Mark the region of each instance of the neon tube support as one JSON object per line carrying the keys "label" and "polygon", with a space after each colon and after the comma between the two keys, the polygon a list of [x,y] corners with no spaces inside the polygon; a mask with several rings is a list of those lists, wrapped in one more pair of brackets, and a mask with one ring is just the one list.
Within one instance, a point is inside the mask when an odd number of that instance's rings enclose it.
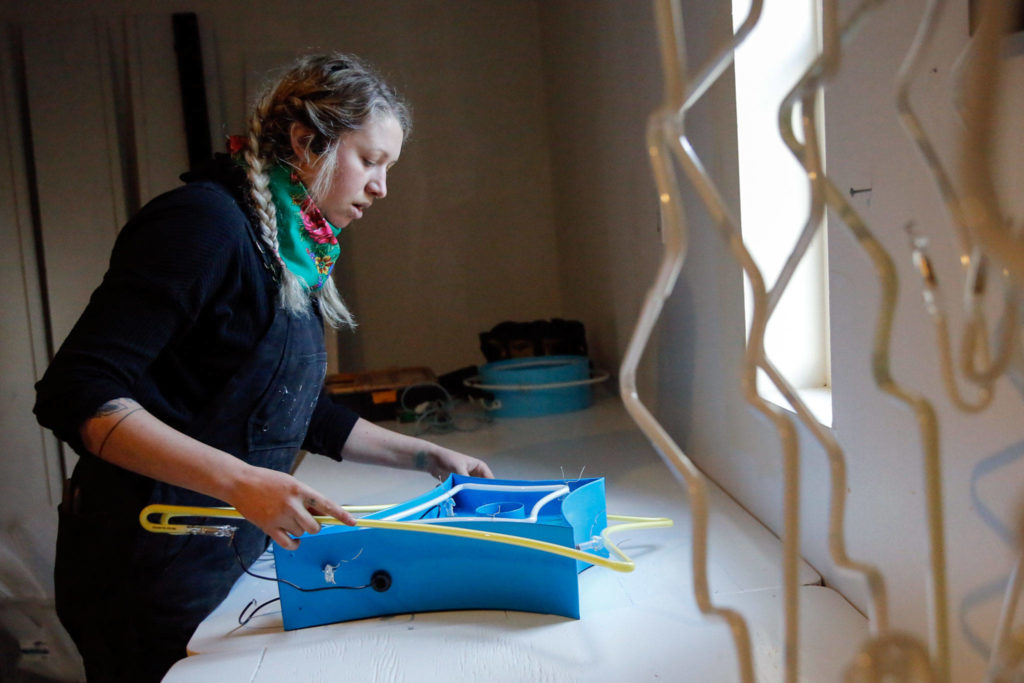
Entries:
{"label": "neon tube support", "polygon": [[[623,572],[632,572],[636,564],[609,539],[612,534],[629,530],[673,526],[670,518],[655,518],[608,515],[608,519],[622,521],[626,523],[608,527],[602,532],[602,539],[606,547],[621,559],[613,560],[575,549],[543,541],[500,533],[414,522],[362,519],[357,520],[355,526],[424,533],[465,538],[505,544],[553,554]],[[202,507],[153,504],[142,509],[139,518],[140,524],[146,531],[176,535],[194,534],[195,525],[170,523],[176,517],[211,517],[229,519],[245,519],[236,509],[225,507]],[[332,517],[314,516],[321,525],[339,525],[343,523]],[[366,506],[342,506],[349,512],[364,512],[369,510]],[[155,515],[160,515],[160,522],[155,522],[150,518]],[[375,511],[389,506],[370,506]]]}

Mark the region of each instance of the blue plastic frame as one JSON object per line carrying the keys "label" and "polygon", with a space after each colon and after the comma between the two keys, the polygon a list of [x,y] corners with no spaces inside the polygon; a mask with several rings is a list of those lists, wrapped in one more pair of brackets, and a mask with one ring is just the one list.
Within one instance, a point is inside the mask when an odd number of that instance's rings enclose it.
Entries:
{"label": "blue plastic frame", "polygon": [[[510,609],[579,618],[578,573],[591,564],[542,551],[483,540],[399,530],[326,525],[317,535],[304,535],[297,550],[290,551],[274,545],[277,576],[306,589],[340,586],[367,586],[354,590],[321,590],[306,593],[279,582],[284,630],[385,615],[463,609]],[[452,475],[442,485],[407,502],[367,516],[371,519],[386,519],[421,505],[454,488],[453,505],[444,503],[422,511],[402,521],[415,521],[448,515],[453,520],[440,523],[540,540],[572,548],[586,548],[607,526],[604,478],[530,481],[482,479]],[[570,491],[544,504],[534,522],[524,520],[546,492],[525,489],[545,485],[565,485]],[[459,490],[461,484],[521,486],[523,491]],[[608,551],[600,543],[586,552],[608,558]],[[494,511],[495,503],[501,510],[494,518],[469,522]]]}

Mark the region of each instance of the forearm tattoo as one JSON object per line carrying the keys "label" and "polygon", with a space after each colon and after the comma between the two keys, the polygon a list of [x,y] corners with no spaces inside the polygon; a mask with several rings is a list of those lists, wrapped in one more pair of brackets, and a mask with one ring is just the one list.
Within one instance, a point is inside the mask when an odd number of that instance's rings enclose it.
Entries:
{"label": "forearm tattoo", "polygon": [[96,453],[97,457],[102,457],[103,450],[114,431],[121,425],[124,420],[132,414],[143,409],[135,400],[124,398],[119,398],[105,403],[98,409],[94,417],[99,418],[113,416],[120,416],[117,420],[105,435]]}
{"label": "forearm tattoo", "polygon": [[125,398],[118,398],[105,403],[98,408],[94,417],[105,417],[122,411],[128,409],[132,409],[140,407],[136,400]]}
{"label": "forearm tattoo", "polygon": [[414,467],[416,470],[425,471],[428,465],[428,455],[426,451],[422,450],[417,451],[414,457]]}

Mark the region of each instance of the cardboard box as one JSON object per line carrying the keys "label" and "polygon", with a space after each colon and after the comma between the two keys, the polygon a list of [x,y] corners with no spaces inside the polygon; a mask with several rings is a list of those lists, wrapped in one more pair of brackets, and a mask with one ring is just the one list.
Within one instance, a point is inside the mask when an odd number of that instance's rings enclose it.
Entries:
{"label": "cardboard box", "polygon": [[396,419],[402,393],[407,388],[420,384],[436,384],[438,380],[434,372],[427,367],[402,367],[352,373],[338,373],[326,376],[325,384],[333,400],[350,408],[365,419],[373,421],[391,420]]}

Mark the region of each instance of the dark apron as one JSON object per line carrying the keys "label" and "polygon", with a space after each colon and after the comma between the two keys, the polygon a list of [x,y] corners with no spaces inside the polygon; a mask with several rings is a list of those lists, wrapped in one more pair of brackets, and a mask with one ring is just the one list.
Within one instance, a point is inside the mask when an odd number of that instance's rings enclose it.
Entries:
{"label": "dark apron", "polygon": [[[225,502],[129,472],[95,457],[85,456],[76,466],[65,502],[61,506],[55,573],[57,614],[83,654],[89,681],[159,681],[173,663],[186,655],[186,644],[199,623],[221,602],[243,571],[227,539],[208,536],[174,536],[145,532],[138,523],[139,511],[149,503],[201,506],[224,506]],[[326,365],[322,326],[318,316],[297,317],[278,309],[267,333],[208,408],[180,431],[257,466],[289,473],[304,437],[323,383]],[[255,526],[243,520],[208,519],[197,523],[238,525],[233,543],[247,568],[266,548],[268,538]]]}

